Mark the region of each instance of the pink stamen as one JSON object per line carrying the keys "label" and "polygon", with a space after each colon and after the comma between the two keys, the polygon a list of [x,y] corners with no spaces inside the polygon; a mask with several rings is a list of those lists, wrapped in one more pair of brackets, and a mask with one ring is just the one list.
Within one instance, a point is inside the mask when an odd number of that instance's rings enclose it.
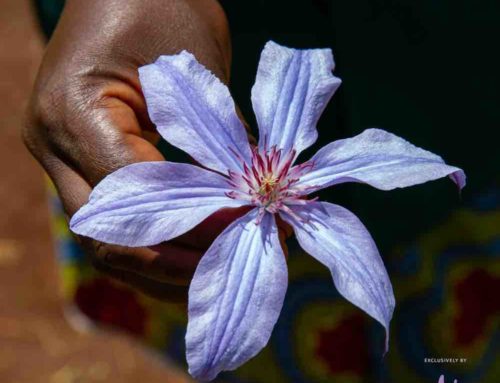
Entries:
{"label": "pink stamen", "polygon": [[254,167],[252,167],[252,171],[255,178],[255,181],[256,179],[258,183],[260,178],[258,171],[257,173],[257,169]]}
{"label": "pink stamen", "polygon": [[265,168],[265,165],[263,160],[261,156],[259,154],[257,157],[257,161],[260,168],[259,170],[262,172],[264,172]]}
{"label": "pink stamen", "polygon": [[247,177],[250,177],[250,170],[246,163],[244,163],[243,168],[244,168],[244,172]]}
{"label": "pink stamen", "polygon": [[[283,155],[283,150],[274,145],[268,150],[261,151],[257,148],[253,148],[250,163],[243,162],[243,172],[228,171],[228,185],[235,189],[225,193],[229,198],[249,201],[259,208],[259,215],[258,222],[262,221],[262,216],[266,211],[273,214],[278,213],[281,209],[293,217],[293,213],[286,205],[304,205],[311,202],[302,198],[309,187],[300,187],[294,186],[304,174],[313,167],[313,162],[308,162],[292,167],[297,151],[293,149]],[[301,219],[297,215],[295,219]]]}
{"label": "pink stamen", "polygon": [[247,184],[248,186],[253,187],[253,183],[244,175],[242,175],[242,177]]}

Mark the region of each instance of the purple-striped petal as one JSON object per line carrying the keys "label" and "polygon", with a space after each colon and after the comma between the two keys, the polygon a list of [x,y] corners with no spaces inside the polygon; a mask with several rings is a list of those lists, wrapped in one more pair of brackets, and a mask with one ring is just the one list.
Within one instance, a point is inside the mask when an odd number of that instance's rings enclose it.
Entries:
{"label": "purple-striped petal", "polygon": [[259,212],[255,209],[233,223],[220,235],[202,258],[197,268],[189,289],[189,319],[186,337],[187,357],[190,375],[203,381],[214,379],[220,371],[235,369],[258,353],[267,343],[281,310],[287,286],[287,269],[284,255],[279,242],[274,216],[266,213],[259,224],[255,223]]}
{"label": "purple-striped petal", "polygon": [[226,174],[228,169],[242,170],[242,159],[249,160],[251,155],[247,134],[235,111],[235,105],[226,86],[195,59],[191,53],[184,51],[175,56],[160,56],[155,63],[139,68],[139,75],[151,120],[155,123],[160,134],[170,143],[186,152],[204,166]]}
{"label": "purple-striped petal", "polygon": [[301,247],[308,253],[330,269],[336,287],[340,294],[367,313],[383,325],[386,331],[386,352],[388,348],[389,326],[395,305],[395,301],[391,284],[386,269],[375,244],[368,231],[355,215],[344,208],[336,205],[324,202],[311,202],[303,206],[291,206],[294,217],[285,213],[281,213],[282,218],[292,226]]}
{"label": "purple-striped petal", "polygon": [[71,219],[70,228],[75,233],[108,243],[126,246],[148,246],[172,239],[188,231],[216,211],[224,207],[235,207],[244,205],[245,203],[227,197],[228,186],[226,178],[215,173],[192,165],[160,161],[162,162],[146,162],[129,165],[114,172],[101,181],[92,192],[88,203],[81,208]]}
{"label": "purple-striped petal", "polygon": [[449,176],[461,190],[465,186],[466,178],[464,172],[459,168],[447,165],[440,156],[417,147],[403,139],[391,133],[378,129],[368,129],[354,137],[333,142],[325,146],[314,155],[311,161],[314,165],[313,170],[300,178],[296,185],[299,188],[308,188],[310,192],[336,184],[347,182],[356,182],[365,183],[382,190],[388,190],[406,187]]}
{"label": "purple-striped petal", "polygon": [[330,49],[318,49],[300,50],[283,47],[271,41],[266,44],[261,54],[256,81],[252,90],[252,102],[259,128],[259,147],[276,145],[286,152],[294,148],[299,152],[313,144],[317,138],[316,124],[321,114],[341,81],[332,74],[334,67],[333,55]]}

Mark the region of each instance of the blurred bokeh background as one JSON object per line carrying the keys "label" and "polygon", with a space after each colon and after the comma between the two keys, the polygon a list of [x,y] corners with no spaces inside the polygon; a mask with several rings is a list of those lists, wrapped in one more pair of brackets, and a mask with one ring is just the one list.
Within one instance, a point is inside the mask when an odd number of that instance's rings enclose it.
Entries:
{"label": "blurred bokeh background", "polygon": [[[500,59],[497,52],[500,33],[500,4],[496,1],[451,1],[359,0],[347,2],[323,0],[290,1],[223,1],[231,23],[234,51],[232,91],[246,118],[252,122],[249,94],[260,50],[268,38],[296,47],[332,46],[343,84],[320,122],[320,145],[337,138],[353,135],[370,126],[382,127],[443,156],[447,162],[465,169],[469,183],[460,198],[448,180],[384,194],[361,185],[343,185],[323,197],[348,207],[362,219],[378,243],[393,283],[398,303],[392,325],[391,350],[383,360],[381,356],[382,329],[375,322],[338,296],[327,272],[290,243],[290,286],[282,315],[267,349],[235,374],[222,375],[220,382],[278,382],[404,383],[436,382],[440,374],[463,383],[499,382],[500,254],[500,148],[496,132],[500,129]],[[160,304],[97,274],[70,237],[57,200],[40,169],[21,144],[20,134],[24,111],[46,41],[55,26],[64,1],[60,0],[0,0],[0,382],[186,382],[183,367],[184,308]],[[458,358],[456,363],[431,363],[425,358]]]}
{"label": "blurred bokeh background", "polygon": [[36,17],[35,8],[29,0],[0,0],[0,383],[11,383],[158,382],[188,382],[187,378],[165,360],[161,360],[135,340],[121,333],[94,329],[86,322],[80,323],[69,306],[63,304],[60,279],[56,259],[56,249],[49,218],[49,200],[44,175],[22,144],[20,134],[27,102],[35,75],[42,56],[45,42]]}

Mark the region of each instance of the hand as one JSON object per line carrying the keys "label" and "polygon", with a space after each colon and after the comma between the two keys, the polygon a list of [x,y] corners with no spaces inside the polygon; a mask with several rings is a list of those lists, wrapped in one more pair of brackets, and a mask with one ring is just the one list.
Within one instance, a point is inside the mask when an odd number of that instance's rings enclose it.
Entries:
{"label": "hand", "polygon": [[[159,55],[173,54],[185,49],[193,53],[196,58],[224,82],[228,82],[230,63],[230,39],[226,18],[217,1],[213,0],[68,0],[55,34],[49,44],[39,72],[28,113],[28,120],[24,134],[26,145],[46,170],[56,187],[66,212],[70,216],[87,202],[90,191],[103,177],[119,168],[134,162],[165,160],[154,145],[159,138],[148,116],[137,73],[138,67],[153,62]],[[127,248],[100,243],[84,238],[79,238],[99,269],[153,296],[166,300],[184,301],[187,295],[187,285],[201,256],[217,234],[233,220],[244,213],[244,209],[225,209],[215,214],[190,232],[175,240],[152,248]]]}

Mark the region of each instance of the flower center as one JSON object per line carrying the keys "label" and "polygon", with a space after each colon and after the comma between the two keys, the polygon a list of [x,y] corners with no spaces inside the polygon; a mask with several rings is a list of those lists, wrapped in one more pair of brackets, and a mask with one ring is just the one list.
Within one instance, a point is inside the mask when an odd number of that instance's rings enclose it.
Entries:
{"label": "flower center", "polygon": [[267,195],[274,192],[276,188],[276,185],[278,185],[277,179],[271,175],[262,178],[261,183],[262,183],[258,191],[259,194],[263,196]]}
{"label": "flower center", "polygon": [[243,173],[229,171],[229,184],[232,186],[233,190],[227,194],[230,198],[247,200],[257,207],[261,208],[262,212],[267,211],[271,213],[276,213],[281,209],[286,209],[286,205],[302,203],[304,200],[300,198],[305,194],[303,189],[295,186],[301,176],[312,168],[312,163],[308,162],[298,166],[292,167],[296,154],[294,148],[284,155],[282,150],[278,150],[274,145],[270,150],[260,151],[257,148],[253,150],[251,162],[249,164],[243,163]]}

